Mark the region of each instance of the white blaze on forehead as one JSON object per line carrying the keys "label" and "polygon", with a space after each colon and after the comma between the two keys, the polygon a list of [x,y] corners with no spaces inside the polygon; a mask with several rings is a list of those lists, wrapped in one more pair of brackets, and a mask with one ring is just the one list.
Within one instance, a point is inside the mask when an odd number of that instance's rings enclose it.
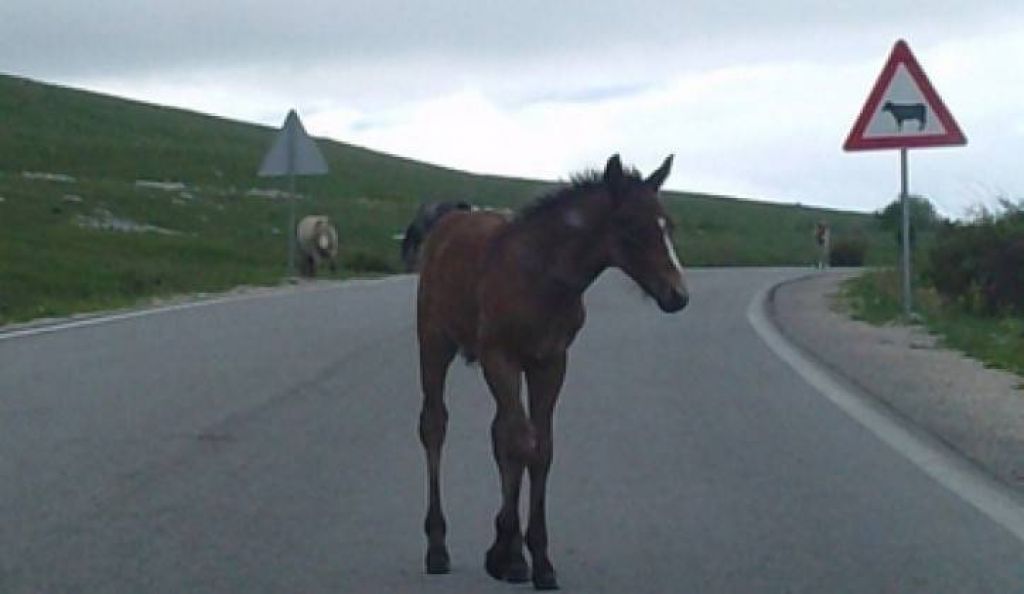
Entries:
{"label": "white blaze on forehead", "polygon": [[330,238],[325,234],[320,234],[318,240],[319,246],[321,250],[327,250],[330,246]]}
{"label": "white blaze on forehead", "polygon": [[677,255],[673,244],[669,236],[667,228],[667,220],[663,217],[659,217],[658,220],[659,226],[662,231],[662,236],[665,247],[670,259],[674,266],[681,276],[683,275],[683,269]]}

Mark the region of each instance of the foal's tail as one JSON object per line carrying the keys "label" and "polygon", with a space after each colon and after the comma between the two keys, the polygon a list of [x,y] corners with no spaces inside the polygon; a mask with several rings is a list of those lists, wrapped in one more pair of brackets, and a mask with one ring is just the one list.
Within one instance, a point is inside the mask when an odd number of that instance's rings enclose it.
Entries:
{"label": "foal's tail", "polygon": [[464,201],[448,201],[444,202],[427,203],[420,206],[416,214],[404,233],[401,248],[401,257],[407,272],[413,272],[418,269],[420,249],[431,229],[448,213],[458,210],[472,211],[472,205]]}

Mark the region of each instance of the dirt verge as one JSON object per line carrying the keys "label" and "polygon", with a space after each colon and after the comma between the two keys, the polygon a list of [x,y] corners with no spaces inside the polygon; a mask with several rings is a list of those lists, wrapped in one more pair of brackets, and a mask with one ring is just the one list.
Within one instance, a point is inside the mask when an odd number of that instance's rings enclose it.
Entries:
{"label": "dirt verge", "polygon": [[837,311],[835,303],[841,281],[857,273],[849,271],[830,271],[781,285],[774,292],[769,311],[782,333],[808,354],[965,455],[1020,492],[1024,492],[1024,379],[1008,372],[985,368],[981,363],[957,352],[941,347],[937,339],[920,326],[876,326],[856,321]]}

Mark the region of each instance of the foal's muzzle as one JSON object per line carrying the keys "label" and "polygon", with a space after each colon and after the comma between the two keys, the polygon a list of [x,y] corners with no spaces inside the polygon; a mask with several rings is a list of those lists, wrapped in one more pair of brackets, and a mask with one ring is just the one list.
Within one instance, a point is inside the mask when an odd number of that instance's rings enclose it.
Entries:
{"label": "foal's muzzle", "polygon": [[689,299],[688,293],[680,291],[676,289],[672,289],[667,295],[657,299],[659,307],[663,312],[672,313],[682,310],[688,303]]}

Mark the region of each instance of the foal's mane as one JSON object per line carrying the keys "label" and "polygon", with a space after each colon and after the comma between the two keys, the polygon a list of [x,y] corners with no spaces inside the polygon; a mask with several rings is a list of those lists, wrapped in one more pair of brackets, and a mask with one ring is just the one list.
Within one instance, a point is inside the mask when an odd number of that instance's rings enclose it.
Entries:
{"label": "foal's mane", "polygon": [[[582,197],[605,186],[603,172],[593,169],[589,169],[573,174],[570,178],[570,183],[541,196],[521,208],[516,215],[516,221],[527,221],[557,210],[578,200]],[[643,179],[640,173],[637,169],[631,167],[623,169],[623,181],[628,184],[637,183],[642,183]]]}

